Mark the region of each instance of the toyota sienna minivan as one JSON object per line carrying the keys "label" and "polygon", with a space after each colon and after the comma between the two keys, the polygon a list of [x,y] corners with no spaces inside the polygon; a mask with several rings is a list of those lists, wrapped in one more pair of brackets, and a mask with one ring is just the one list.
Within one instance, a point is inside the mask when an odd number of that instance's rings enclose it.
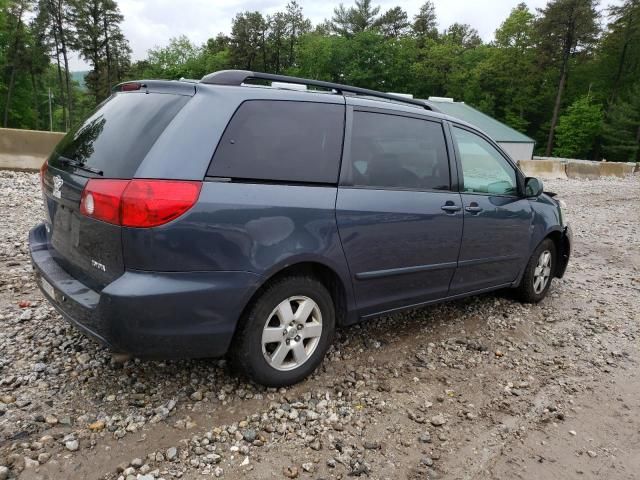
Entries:
{"label": "toyota sienna minivan", "polygon": [[[42,293],[69,322],[114,351],[146,358],[217,357],[226,355],[252,380],[272,387],[298,382],[320,365],[337,328],[391,312],[511,287],[523,302],[537,302],[545,297],[554,278],[564,275],[571,249],[571,235],[558,201],[543,191],[542,181],[526,177],[496,143],[473,126],[442,114],[428,102],[334,83],[231,69],[207,75],[199,81],[138,81],[124,83],[87,119],[62,140],[41,170],[46,219],[28,234],[32,260]],[[297,85],[292,89],[270,86],[271,81]]]}

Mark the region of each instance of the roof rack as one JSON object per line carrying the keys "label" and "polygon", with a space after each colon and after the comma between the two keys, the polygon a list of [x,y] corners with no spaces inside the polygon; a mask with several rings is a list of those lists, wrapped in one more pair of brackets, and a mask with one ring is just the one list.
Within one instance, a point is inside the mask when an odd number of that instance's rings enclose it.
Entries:
{"label": "roof rack", "polygon": [[334,90],[339,94],[349,93],[353,94],[385,99],[417,106],[428,110],[432,110],[431,106],[423,100],[419,100],[363,88],[323,81],[308,79],[297,77],[241,70],[222,70],[204,76],[199,83],[218,85],[240,86],[248,80],[254,79],[312,86]]}

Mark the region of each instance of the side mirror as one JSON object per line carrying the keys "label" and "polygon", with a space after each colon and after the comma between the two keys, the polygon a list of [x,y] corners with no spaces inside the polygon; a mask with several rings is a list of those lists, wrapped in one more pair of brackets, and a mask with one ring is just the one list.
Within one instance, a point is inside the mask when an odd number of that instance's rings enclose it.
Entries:
{"label": "side mirror", "polygon": [[525,197],[537,197],[543,193],[543,183],[540,179],[533,177],[527,177],[525,180]]}

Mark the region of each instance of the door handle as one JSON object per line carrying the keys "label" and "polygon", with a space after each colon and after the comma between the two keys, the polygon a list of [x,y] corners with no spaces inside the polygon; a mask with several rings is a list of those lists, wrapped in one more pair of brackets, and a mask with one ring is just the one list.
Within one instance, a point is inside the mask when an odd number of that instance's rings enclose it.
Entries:
{"label": "door handle", "polygon": [[453,213],[461,210],[461,207],[456,205],[450,204],[446,204],[441,207],[441,209],[444,211],[448,213]]}
{"label": "door handle", "polygon": [[478,213],[482,211],[484,209],[475,202],[471,202],[469,206],[465,207],[465,209],[467,212],[474,213]]}

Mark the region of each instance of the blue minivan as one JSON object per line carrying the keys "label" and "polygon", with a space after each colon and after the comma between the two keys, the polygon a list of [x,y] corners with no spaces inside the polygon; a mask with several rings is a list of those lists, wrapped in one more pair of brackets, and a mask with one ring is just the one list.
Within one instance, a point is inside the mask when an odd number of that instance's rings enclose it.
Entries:
{"label": "blue minivan", "polygon": [[[146,358],[215,357],[226,355],[252,380],[273,387],[299,382],[321,363],[337,328],[384,314],[509,287],[526,303],[543,300],[554,278],[564,275],[571,249],[571,235],[554,194],[545,194],[540,180],[526,177],[494,141],[470,125],[440,113],[428,102],[339,84],[232,69],[207,75],[199,81],[136,81],[117,85],[112,96],[61,141],[41,170],[46,219],[29,232],[31,259],[43,294],[67,320],[114,351]],[[294,89],[274,87],[269,82],[296,84]]]}

